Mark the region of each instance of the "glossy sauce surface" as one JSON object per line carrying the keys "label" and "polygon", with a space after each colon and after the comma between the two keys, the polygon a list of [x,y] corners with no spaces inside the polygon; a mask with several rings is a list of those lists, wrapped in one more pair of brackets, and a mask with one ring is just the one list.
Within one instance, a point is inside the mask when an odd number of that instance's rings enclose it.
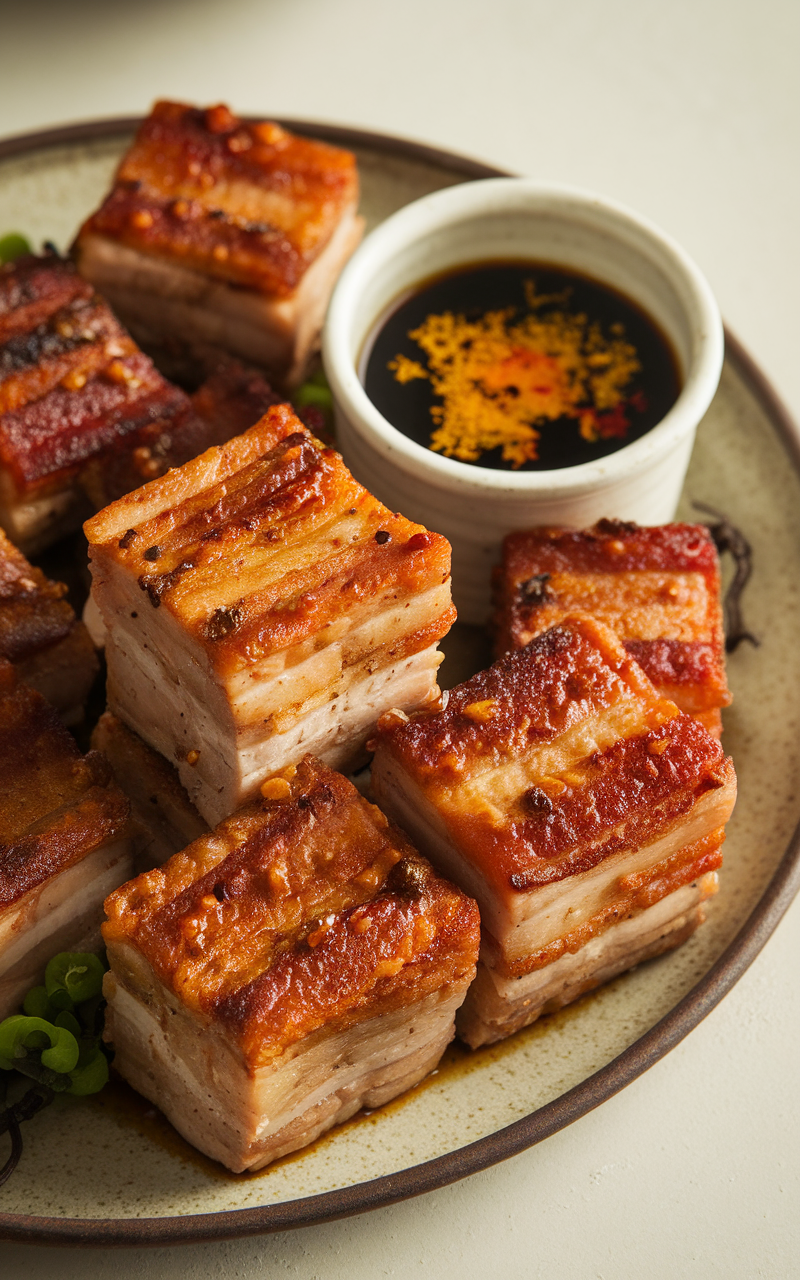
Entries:
{"label": "glossy sauce surface", "polygon": [[678,397],[680,385],[675,354],[656,324],[631,300],[589,277],[548,264],[515,261],[480,263],[438,276],[402,297],[379,322],[364,347],[360,373],[368,396],[388,421],[417,444],[468,464],[511,470],[551,470],[593,461],[633,442],[660,422]]}

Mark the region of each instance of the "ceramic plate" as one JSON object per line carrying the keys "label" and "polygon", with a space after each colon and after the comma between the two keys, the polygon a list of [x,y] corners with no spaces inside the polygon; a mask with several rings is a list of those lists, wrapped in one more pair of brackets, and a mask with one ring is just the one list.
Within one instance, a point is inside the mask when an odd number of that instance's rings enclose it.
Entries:
{"label": "ceramic plate", "polygon": [[[728,663],[735,703],[725,714],[725,747],[734,756],[741,794],[731,822],[719,895],[711,902],[707,923],[679,950],[641,967],[505,1042],[473,1053],[452,1046],[438,1072],[395,1103],[335,1130],[308,1149],[257,1174],[233,1176],[193,1151],[150,1106],[119,1085],[90,1100],[61,1099],[25,1127],[25,1150],[20,1166],[0,1194],[0,1236],[30,1241],[110,1244],[194,1241],[276,1230],[356,1213],[444,1185],[529,1147],[604,1101],[669,1051],[730,989],[772,932],[800,883],[800,793],[800,646],[800,437],[760,372],[730,336],[721,387],[699,432],[680,511],[682,519],[703,518],[695,503],[705,503],[732,518],[753,544],[755,570],[744,600],[745,621],[761,644],[741,644]],[[0,143],[0,232],[15,229],[66,248],[80,221],[99,201],[135,122],[112,120]],[[412,199],[446,185],[499,172],[474,162],[399,140],[304,123],[288,125],[354,148],[361,167],[364,211],[371,226]],[[454,683],[483,662],[486,642],[477,629],[456,629],[448,641],[443,683]]]}

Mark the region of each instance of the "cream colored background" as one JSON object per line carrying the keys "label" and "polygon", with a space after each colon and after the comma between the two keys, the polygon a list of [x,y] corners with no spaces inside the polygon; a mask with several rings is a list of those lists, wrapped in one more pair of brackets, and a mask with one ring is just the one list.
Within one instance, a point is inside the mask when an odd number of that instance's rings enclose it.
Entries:
{"label": "cream colored background", "polygon": [[[797,306],[800,211],[800,81],[800,7],[795,0],[693,0],[564,0],[560,3],[472,0],[228,0],[142,0],[124,5],[114,0],[19,0],[0,4],[0,134],[102,115],[141,112],[157,94],[201,101],[226,100],[240,110],[315,118],[402,133],[537,176],[595,188],[647,214],[678,238],[704,267],[729,322],[800,418]],[[250,1277],[290,1275],[310,1280],[370,1280],[379,1276],[576,1278],[791,1277],[800,1274],[800,997],[800,902],[796,904],[751,970],[721,1005],[679,1048],[615,1099],[533,1150],[450,1189],[358,1219],[259,1240],[165,1251],[92,1252],[0,1245],[0,1274],[39,1277]]]}

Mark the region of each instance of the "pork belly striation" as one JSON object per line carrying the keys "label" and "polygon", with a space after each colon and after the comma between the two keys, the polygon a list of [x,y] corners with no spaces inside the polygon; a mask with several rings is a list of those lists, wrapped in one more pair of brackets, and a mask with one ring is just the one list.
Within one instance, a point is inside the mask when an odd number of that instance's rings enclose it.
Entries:
{"label": "pork belly striation", "polygon": [[732,701],[726,680],[718,555],[710,531],[703,525],[675,524],[651,527],[604,519],[587,531],[545,527],[511,534],[504,541],[502,563],[494,572],[494,622],[497,655],[522,646],[575,610],[587,611],[611,627],[660,691],[719,737],[721,730],[720,708]]}
{"label": "pork belly striation", "polygon": [[124,330],[92,287],[77,275],[72,265],[52,254],[25,257],[0,268],[0,524],[27,555],[35,552],[78,525],[94,509],[82,486],[82,476],[93,459],[124,438],[128,449],[136,449],[140,436],[174,431],[191,407],[185,394],[165,381]]}
{"label": "pork belly striation", "polygon": [[115,1067],[140,1092],[158,1105],[189,1142],[235,1171],[258,1168],[301,1147],[364,1106],[379,1106],[433,1070],[453,1033],[453,1017],[474,974],[480,937],[477,905],[435,874],[398,831],[342,777],[308,757],[264,783],[264,795],[157,869],[134,880],[109,897],[104,932],[111,970],[106,979],[107,1035],[115,1047]]}
{"label": "pork belly striation", "polygon": [[193,348],[219,348],[266,368],[292,386],[301,379],[311,353],[316,350],[328,300],[339,271],[361,237],[364,222],[356,213],[359,190],[355,158],[350,152],[289,133],[275,123],[242,121],[221,105],[203,110],[175,102],[157,101],[117,170],[113,187],[98,211],[82,227],[74,247],[81,272],[101,290],[144,346],[166,346],[174,355],[181,344],[191,357]]}
{"label": "pork belly striation", "polygon": [[93,510],[99,510],[173,467],[182,465],[210,447],[224,443],[256,423],[271,406],[281,401],[260,373],[230,358],[214,361],[214,368],[195,393],[187,398],[181,412],[169,421],[157,420],[140,429],[132,440],[122,433],[100,454],[96,454],[81,474],[81,483],[89,498]]}
{"label": "pork belly striation", "polygon": [[73,265],[50,252],[41,257],[29,256],[0,268],[0,523],[16,545],[31,555],[80,524],[87,515],[156,476],[251,426],[278,399],[260,375],[231,360],[221,363],[194,398],[167,381],[141,351],[89,283],[77,275]]}
{"label": "pork belly striation", "polygon": [[[643,957],[683,939],[689,921],[700,922],[702,901],[715,889],[725,825],[735,801],[735,771],[714,736],[659,694],[610,629],[586,615],[573,615],[452,691],[443,711],[410,719],[390,713],[379,722],[372,773],[375,798],[441,870],[478,900],[484,932],[479,978],[462,1034],[474,1046],[513,1030]],[[674,924],[652,939],[650,908],[680,892],[686,908],[663,908]]]}
{"label": "pork belly striation", "polygon": [[13,1012],[28,988],[42,981],[47,961],[61,950],[100,950],[103,898],[131,875],[132,867],[128,801],[113,783],[108,763],[95,751],[84,757],[53,709],[38,692],[19,680],[11,664],[0,659],[0,926],[0,1019]]}
{"label": "pork belly striation", "polygon": [[445,539],[387,510],[354,480],[336,453],[314,440],[287,406],[276,406],[250,431],[115,503],[87,523],[95,599],[108,633],[108,708],[176,767],[192,802],[211,825],[219,821],[255,793],[262,778],[311,751],[336,768],[351,767],[362,756],[365,740],[381,713],[394,705],[409,711],[437,701],[438,642],[455,620],[450,597],[450,548]]}
{"label": "pork belly striation", "polygon": [[66,598],[66,587],[50,580],[27,560],[0,530],[0,658],[12,662],[18,675],[36,689],[56,707],[64,723],[73,724],[82,719],[85,700],[99,668],[93,644],[84,625],[78,621]]}
{"label": "pork belly striation", "polygon": [[191,803],[174,767],[110,712],[106,711],[100,718],[92,736],[92,746],[107,758],[120,788],[130,800],[132,817],[137,829],[134,839],[134,870],[137,875],[158,866],[208,830],[208,826]]}

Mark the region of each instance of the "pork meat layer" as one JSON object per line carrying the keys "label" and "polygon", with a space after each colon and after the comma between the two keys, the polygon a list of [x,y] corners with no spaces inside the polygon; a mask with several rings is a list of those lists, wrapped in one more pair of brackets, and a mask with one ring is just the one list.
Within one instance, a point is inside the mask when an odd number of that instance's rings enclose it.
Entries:
{"label": "pork meat layer", "polygon": [[134,872],[139,874],[160,865],[207,831],[208,827],[189,800],[174,767],[110,712],[105,712],[100,718],[92,736],[92,746],[108,759],[120,789],[127,795],[131,805],[131,814],[137,829],[134,839]]}
{"label": "pork meat layer", "polygon": [[84,757],[52,707],[36,691],[19,681],[10,663],[0,660],[0,941],[0,1018],[12,1013],[27,990],[42,980],[47,961],[60,950],[99,950],[103,899],[132,874],[132,851],[128,801],[114,785],[108,763],[95,751]]}
{"label": "pork meat layer", "polygon": [[0,657],[12,663],[20,677],[37,690],[58,709],[64,723],[71,724],[81,719],[85,701],[98,669],[98,663],[93,644],[84,625],[78,621],[66,598],[66,587],[50,580],[27,560],[0,529]]}
{"label": "pork meat layer", "polygon": [[726,681],[718,556],[711,534],[705,525],[673,524],[649,527],[605,519],[591,529],[580,532],[561,528],[541,528],[511,534],[504,541],[502,562],[493,575],[494,625],[498,656],[529,641],[576,610],[588,612],[612,628],[661,693],[704,724],[717,737],[721,732],[720,708],[732,701]]}
{"label": "pork meat layer", "polygon": [[287,406],[277,406],[253,429],[109,507],[88,524],[94,593],[107,633],[108,707],[176,768],[192,802],[210,825],[224,818],[256,791],[262,778],[311,751],[336,767],[350,768],[363,753],[365,740],[382,712],[394,705],[410,711],[438,700],[438,642],[455,619],[450,597],[449,543],[386,509],[354,480],[336,453],[316,443]]}
{"label": "pork meat layer", "polygon": [[580,950],[628,916],[634,915],[719,868],[725,826],[735,801],[735,773],[718,742],[696,721],[661,696],[608,628],[586,616],[573,616],[450,692],[445,710],[412,718],[389,714],[379,723],[371,781],[378,801],[442,871],[478,900],[485,937],[484,950],[495,970],[511,980],[543,969]]}
{"label": "pork meat layer", "polygon": [[338,273],[362,235],[364,221],[357,216],[358,178],[354,156],[345,150],[293,135],[272,122],[247,123],[222,106],[203,110],[172,102],[157,102],[120,165],[110,194],[80,231],[75,248],[82,273],[99,288],[144,345],[219,348],[266,367],[290,386],[301,379],[311,353],[316,349],[327,304]]}
{"label": "pork meat layer", "polygon": [[117,1070],[156,1104],[191,1142],[235,1171],[257,1167],[304,1145],[363,1105],[376,1106],[415,1083],[434,1066],[453,1033],[453,1016],[474,974],[480,940],[476,904],[436,875],[399,832],[342,777],[309,757],[264,784],[265,798],[249,806],[159,868],[137,878],[108,899],[105,935],[109,957],[107,1031],[115,1046]]}

